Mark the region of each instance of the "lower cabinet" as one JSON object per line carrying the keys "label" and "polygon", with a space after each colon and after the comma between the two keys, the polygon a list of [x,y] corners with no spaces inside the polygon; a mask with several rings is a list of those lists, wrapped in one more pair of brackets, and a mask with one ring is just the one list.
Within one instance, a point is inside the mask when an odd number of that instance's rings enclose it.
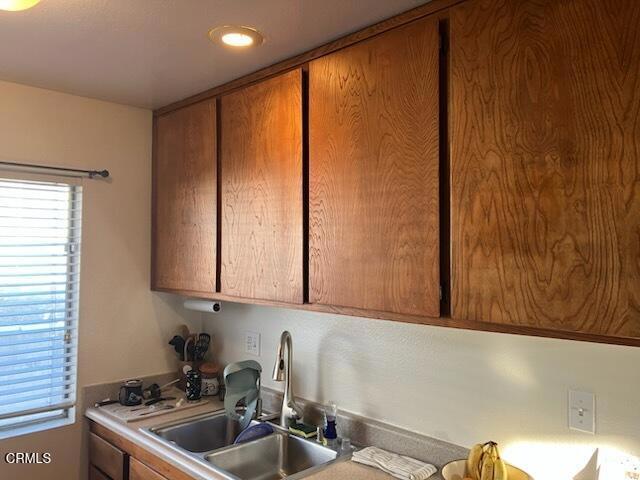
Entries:
{"label": "lower cabinet", "polygon": [[89,480],[110,480],[110,478],[93,465],[90,465],[89,470]]}
{"label": "lower cabinet", "polygon": [[[89,469],[89,480],[114,480],[117,478],[122,478],[132,480],[169,480],[168,478],[158,473],[148,466],[133,457],[129,457],[128,468],[124,465],[122,470],[117,471],[115,478],[106,474],[99,468],[93,464],[94,460],[92,455]],[[106,465],[102,465],[104,468]]]}
{"label": "lower cabinet", "polygon": [[148,466],[132,457],[131,456],[129,464],[129,480],[167,480],[166,478],[158,473]]}
{"label": "lower cabinet", "polygon": [[190,476],[158,457],[145,450],[136,444],[96,423],[91,421],[89,439],[89,480],[193,480]]}
{"label": "lower cabinet", "polygon": [[122,480],[126,478],[127,454],[104,439],[94,433],[90,433],[89,446],[90,461],[91,465],[90,474],[90,479],[101,479]]}

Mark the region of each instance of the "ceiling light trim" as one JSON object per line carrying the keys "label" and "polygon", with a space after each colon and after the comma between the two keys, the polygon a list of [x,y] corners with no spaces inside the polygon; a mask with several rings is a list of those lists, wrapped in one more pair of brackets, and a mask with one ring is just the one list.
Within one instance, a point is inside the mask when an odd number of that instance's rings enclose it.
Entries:
{"label": "ceiling light trim", "polygon": [[264,37],[259,31],[254,28],[246,26],[228,25],[211,28],[208,33],[208,35],[211,41],[229,48],[238,49],[245,49],[262,45],[265,41]]}

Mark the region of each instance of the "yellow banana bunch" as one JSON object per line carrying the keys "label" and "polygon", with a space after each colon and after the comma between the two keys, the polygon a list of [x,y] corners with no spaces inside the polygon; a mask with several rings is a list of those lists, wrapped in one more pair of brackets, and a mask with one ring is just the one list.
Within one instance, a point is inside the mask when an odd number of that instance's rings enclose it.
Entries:
{"label": "yellow banana bunch", "polygon": [[466,476],[472,480],[480,480],[480,474],[479,467],[481,463],[483,452],[484,444],[475,444],[470,450],[466,463]]}
{"label": "yellow banana bunch", "polygon": [[472,480],[507,480],[507,470],[505,462],[501,459],[498,448],[496,443],[491,441],[483,444],[476,444],[471,449],[466,464],[466,476]]}

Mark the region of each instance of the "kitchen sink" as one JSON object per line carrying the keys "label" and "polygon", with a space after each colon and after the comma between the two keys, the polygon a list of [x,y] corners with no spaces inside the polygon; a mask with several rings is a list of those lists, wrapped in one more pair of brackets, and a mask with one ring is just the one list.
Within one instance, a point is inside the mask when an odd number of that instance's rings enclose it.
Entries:
{"label": "kitchen sink", "polygon": [[201,453],[219,449],[233,444],[234,440],[241,431],[240,426],[238,422],[230,419],[228,419],[224,412],[216,414],[178,422],[171,424],[149,429],[149,432],[158,436],[167,441],[176,445],[181,448],[190,452]]}
{"label": "kitchen sink", "polygon": [[[336,451],[311,440],[296,437],[280,425],[289,425],[289,421],[304,412],[294,402],[290,375],[292,359],[291,336],[286,330],[282,335],[273,380],[285,382],[285,392],[281,410],[276,413],[264,413],[260,407],[257,419],[251,421],[249,425],[259,425],[276,420],[271,426],[272,433],[265,437],[252,439],[240,444],[233,443],[242,430],[238,422],[228,418],[224,410],[153,427],[141,428],[140,430],[176,453],[186,456],[198,465],[218,474],[216,478],[222,477],[229,480],[260,480],[299,479],[312,474],[334,463],[350,458],[350,451],[339,456]],[[255,361],[232,366],[227,377],[245,369],[251,370],[252,392],[254,380],[259,390],[256,371],[260,371],[260,367]],[[247,412],[246,408],[237,406],[236,413]],[[257,432],[247,432],[248,439]],[[285,350],[288,354],[286,363],[284,357]]]}
{"label": "kitchen sink", "polygon": [[[223,477],[230,480],[267,480],[287,478],[298,479],[317,471],[332,463],[346,459],[349,456],[338,456],[336,452],[311,440],[303,439],[292,435],[277,425],[272,425],[275,431],[269,436],[236,445],[232,443],[241,431],[238,421],[230,420],[222,411],[197,416],[149,428],[141,428],[142,432],[169,447],[182,453]],[[273,420],[278,414],[265,414],[258,420],[252,420],[251,425]]]}
{"label": "kitchen sink", "polygon": [[336,452],[313,442],[283,433],[278,432],[269,436],[232,448],[225,449],[206,455],[205,460],[236,478],[243,480],[275,480],[290,477],[296,478],[295,474],[308,473],[307,470],[324,465],[337,458]]}

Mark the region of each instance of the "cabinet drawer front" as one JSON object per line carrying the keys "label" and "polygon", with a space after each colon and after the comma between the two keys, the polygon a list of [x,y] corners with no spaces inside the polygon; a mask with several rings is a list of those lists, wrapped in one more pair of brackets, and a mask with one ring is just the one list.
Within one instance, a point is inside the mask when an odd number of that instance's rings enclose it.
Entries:
{"label": "cabinet drawer front", "polygon": [[113,480],[122,480],[124,471],[125,453],[120,450],[98,436],[90,432],[89,448],[90,446],[90,463],[105,473]]}
{"label": "cabinet drawer front", "polygon": [[167,480],[166,477],[159,474],[144,464],[134,458],[130,458],[129,473],[129,480]]}
{"label": "cabinet drawer front", "polygon": [[89,476],[89,480],[111,480],[110,478],[105,475],[93,465],[90,465]]}

